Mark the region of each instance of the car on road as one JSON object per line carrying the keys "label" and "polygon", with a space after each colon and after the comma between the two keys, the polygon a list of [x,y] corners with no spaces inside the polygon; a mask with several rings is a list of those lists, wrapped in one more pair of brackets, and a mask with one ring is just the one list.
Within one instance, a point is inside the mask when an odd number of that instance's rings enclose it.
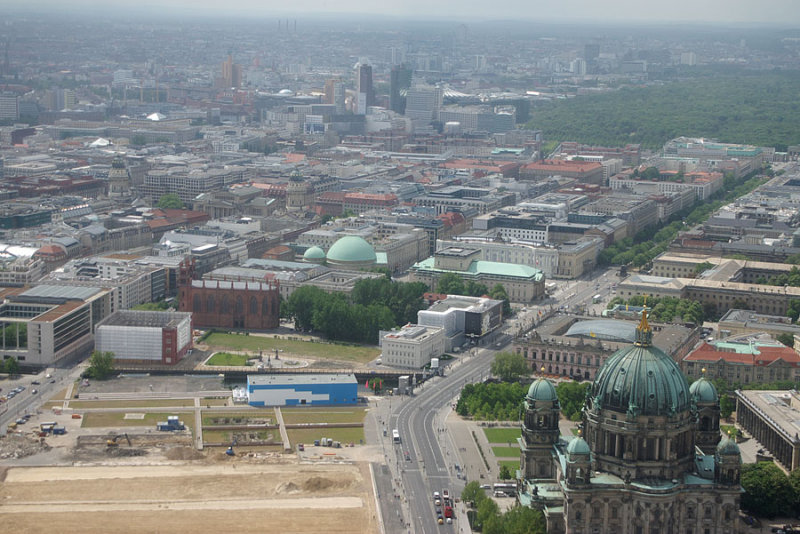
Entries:
{"label": "car on road", "polygon": [[437,517],[437,523],[440,525],[444,524],[444,520],[442,515],[440,513]]}
{"label": "car on road", "polygon": [[15,421],[18,425],[26,424],[27,420],[23,418],[20,418]]}
{"label": "car on road", "polygon": [[48,382],[52,384],[56,382],[56,380],[54,379],[52,379]]}
{"label": "car on road", "polygon": [[38,390],[36,389],[32,389],[31,394],[37,394],[38,392]]}
{"label": "car on road", "polygon": [[31,382],[31,385],[40,385],[40,382],[37,380],[35,380]]}

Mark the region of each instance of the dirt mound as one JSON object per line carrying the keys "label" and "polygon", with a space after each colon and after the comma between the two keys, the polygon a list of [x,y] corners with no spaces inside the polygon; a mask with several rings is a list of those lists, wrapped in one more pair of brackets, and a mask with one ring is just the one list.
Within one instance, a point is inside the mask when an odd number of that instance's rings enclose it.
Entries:
{"label": "dirt mound", "polygon": [[193,460],[204,459],[205,455],[199,451],[190,447],[174,447],[169,449],[165,453],[165,457],[170,460]]}
{"label": "dirt mound", "polygon": [[289,493],[291,494],[301,492],[300,488],[295,483],[291,482],[285,482],[287,483],[282,483],[277,486],[275,490],[277,494]]}
{"label": "dirt mound", "polygon": [[304,481],[303,488],[306,491],[323,491],[331,489],[340,489],[350,485],[346,482],[338,481],[323,477],[315,476]]}
{"label": "dirt mound", "polygon": [[33,455],[50,449],[50,446],[38,438],[33,438],[20,434],[9,434],[0,440],[0,459],[15,459]]}

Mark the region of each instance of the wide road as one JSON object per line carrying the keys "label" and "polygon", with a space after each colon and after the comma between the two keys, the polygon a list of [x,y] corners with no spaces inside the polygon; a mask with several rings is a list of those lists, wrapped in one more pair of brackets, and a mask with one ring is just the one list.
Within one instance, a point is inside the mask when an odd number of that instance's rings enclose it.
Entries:
{"label": "wide road", "polygon": [[[441,533],[443,528],[458,532],[459,524],[438,526],[432,492],[448,489],[453,498],[459,496],[465,482],[456,477],[456,448],[445,431],[439,431],[444,427],[443,417],[465,384],[480,381],[488,376],[488,371],[494,356],[494,350],[479,349],[474,356],[462,355],[463,360],[453,367],[447,369],[447,376],[433,378],[418,388],[416,396],[397,407],[392,414],[392,426],[398,429],[403,440],[401,444],[394,446],[394,451],[401,466],[405,466],[402,477],[410,514],[411,532],[423,534]],[[409,459],[405,457],[407,451]]]}

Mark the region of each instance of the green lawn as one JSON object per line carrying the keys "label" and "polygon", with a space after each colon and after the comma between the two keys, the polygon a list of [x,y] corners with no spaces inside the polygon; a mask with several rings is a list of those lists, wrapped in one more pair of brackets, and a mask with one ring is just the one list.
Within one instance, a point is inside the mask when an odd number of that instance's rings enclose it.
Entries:
{"label": "green lawn", "polygon": [[130,408],[153,407],[189,407],[194,406],[194,399],[151,399],[149,400],[100,400],[94,401],[80,400],[70,401],[69,407],[77,409],[84,408]]}
{"label": "green lawn", "polygon": [[213,333],[204,341],[208,346],[222,350],[237,350],[257,352],[261,350],[282,350],[288,355],[305,356],[320,359],[340,360],[361,363],[365,363],[377,358],[380,353],[380,348],[374,346],[344,345],[296,340],[280,339],[258,336],[250,336],[222,333]]}
{"label": "green lawn", "polygon": [[723,435],[730,435],[731,438],[734,439],[738,436],[739,432],[737,428],[733,425],[720,425],[720,429]]}
{"label": "green lawn", "polygon": [[521,436],[521,428],[483,428],[484,432],[487,438],[490,443],[516,443],[517,438]]}
{"label": "green lawn", "polygon": [[520,464],[519,460],[501,460],[497,462],[500,467],[504,465],[508,467],[513,476],[516,470],[520,469]]}
{"label": "green lawn", "polygon": [[207,360],[206,365],[219,366],[248,366],[248,355],[236,354],[225,352],[218,352],[213,355]]}
{"label": "green lawn", "polygon": [[178,415],[179,417],[189,429],[193,428],[194,422],[194,416],[190,413],[174,413],[170,412],[160,413],[145,413],[143,419],[124,419],[125,413],[119,412],[113,412],[99,413],[91,412],[83,414],[81,426],[84,428],[106,427],[150,426],[155,430],[156,424],[167,420],[167,416],[172,415]]}
{"label": "green lawn", "polygon": [[[323,437],[329,438],[335,441],[340,441],[343,445],[351,443],[359,444],[360,440],[364,440],[364,431],[363,427],[357,427],[353,428],[328,428],[298,429],[287,429],[288,436],[291,443],[294,447],[298,443],[310,444]],[[319,447],[317,451],[321,453],[334,451],[336,450],[324,447]]]}
{"label": "green lawn", "polygon": [[366,409],[362,408],[337,408],[323,409],[316,407],[308,409],[296,408],[282,408],[281,411],[285,424],[316,423],[362,423],[366,414]]}
{"label": "green lawn", "polygon": [[520,454],[520,449],[516,447],[496,446],[492,447],[492,451],[495,457],[502,458],[509,458],[518,457]]}

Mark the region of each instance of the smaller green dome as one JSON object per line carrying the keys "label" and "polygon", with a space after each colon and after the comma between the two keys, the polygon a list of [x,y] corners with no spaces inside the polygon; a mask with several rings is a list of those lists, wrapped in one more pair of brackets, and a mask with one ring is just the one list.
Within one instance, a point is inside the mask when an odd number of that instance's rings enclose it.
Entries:
{"label": "smaller green dome", "polygon": [[740,450],[738,446],[733,439],[730,438],[730,436],[725,436],[720,442],[717,446],[716,451],[717,455],[723,456],[724,455],[740,455]]}
{"label": "smaller green dome", "polygon": [[577,436],[571,440],[567,447],[567,452],[568,456],[586,455],[590,455],[591,451],[589,445],[581,436]]}
{"label": "smaller green dome", "polygon": [[304,260],[324,260],[326,256],[324,251],[320,247],[316,246],[311,246],[313,247],[308,248],[303,255]]}
{"label": "smaller green dome", "polygon": [[557,401],[558,397],[555,388],[549,380],[543,378],[539,378],[530,385],[527,395],[527,399],[533,401],[539,401],[550,402]]}
{"label": "smaller green dome", "polygon": [[716,403],[719,399],[717,391],[713,383],[703,377],[692,383],[689,389],[690,395],[694,398],[695,402],[704,403]]}

